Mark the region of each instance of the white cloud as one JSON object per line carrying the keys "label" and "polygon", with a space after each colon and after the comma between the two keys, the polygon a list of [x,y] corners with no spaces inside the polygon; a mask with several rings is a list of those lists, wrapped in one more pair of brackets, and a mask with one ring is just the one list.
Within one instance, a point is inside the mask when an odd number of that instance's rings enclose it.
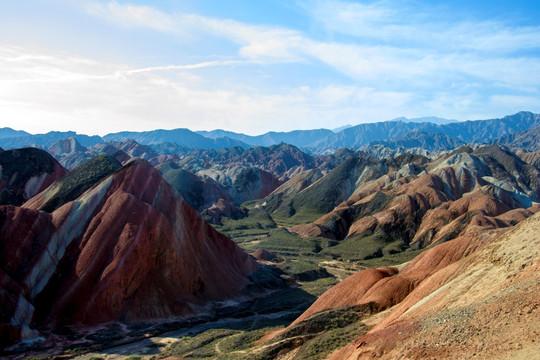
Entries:
{"label": "white cloud", "polygon": [[85,8],[90,15],[96,16],[123,27],[130,28],[141,27],[175,34],[179,36],[188,38],[207,35],[228,39],[240,46],[239,53],[243,56],[254,59],[265,58],[276,61],[301,61],[301,57],[296,54],[293,50],[302,39],[300,34],[291,30],[267,26],[248,25],[229,19],[220,19],[201,16],[196,14],[182,13],[176,13],[168,14],[152,7],[127,4],[120,4],[114,0],[106,4],[100,3],[92,3]]}
{"label": "white cloud", "polygon": [[[383,120],[403,114],[412,98],[412,94],[395,92],[382,92],[375,89],[333,84],[314,88],[307,87],[291,89],[284,93],[266,92],[243,85],[236,89],[214,87],[210,89],[204,87],[205,81],[198,81],[193,72],[204,66],[224,65],[219,63],[184,65],[159,68],[134,69],[126,66],[104,63],[83,57],[43,50],[0,47],[0,107],[3,117],[3,126],[40,132],[55,130],[71,130],[91,134],[101,134],[124,130],[143,130],[185,127],[192,129],[206,129],[223,128],[255,134],[273,130],[290,130],[301,128],[335,127],[345,123],[356,123],[366,121]],[[158,71],[174,69],[181,72]],[[13,73],[18,74],[15,79],[11,78]]]}
{"label": "white cloud", "polygon": [[525,49],[540,49],[540,26],[516,26],[512,23],[508,22],[481,19],[477,20],[456,18],[449,20],[444,13],[448,10],[434,4],[430,6],[420,6],[410,7],[411,3],[400,1],[377,1],[367,4],[334,0],[315,0],[305,2],[305,8],[312,16],[315,21],[322,25],[329,31],[355,36],[363,41],[392,44],[399,47],[426,48],[444,52],[463,51],[499,53],[510,53]]}
{"label": "white cloud", "polygon": [[[315,40],[300,32],[278,27],[249,25],[229,19],[216,19],[193,14],[167,14],[148,6],[122,5],[115,1],[105,4],[91,6],[91,13],[124,25],[142,26],[166,32],[172,31],[179,35],[194,34],[225,38],[238,45],[238,57],[262,64],[279,62],[306,63],[317,60],[359,82],[363,86],[375,86],[387,89],[405,89],[412,85],[416,88],[425,90],[457,84],[464,88],[470,82],[486,81],[493,86],[524,90],[537,88],[540,78],[540,59],[514,56],[508,57],[503,54],[519,49],[540,48],[540,27],[510,28],[504,24],[492,21],[446,23],[439,21],[430,10],[413,12],[402,3],[383,1],[366,4],[327,0],[309,2],[307,8],[315,19],[331,30],[356,36],[360,39],[352,43]],[[496,53],[486,57],[485,51]],[[378,45],[383,40],[384,45]]]}
{"label": "white cloud", "polygon": [[134,28],[138,27],[147,28],[168,32],[176,32],[178,27],[174,19],[167,14],[149,6],[132,5],[128,4],[126,5],[120,4],[114,0],[105,4],[93,2],[86,4],[86,11],[90,14],[104,18],[111,22],[123,27],[130,28]]}

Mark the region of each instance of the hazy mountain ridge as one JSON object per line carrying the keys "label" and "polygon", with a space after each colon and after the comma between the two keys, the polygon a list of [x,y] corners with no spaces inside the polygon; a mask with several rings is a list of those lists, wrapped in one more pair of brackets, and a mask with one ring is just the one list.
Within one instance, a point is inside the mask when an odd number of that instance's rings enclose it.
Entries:
{"label": "hazy mountain ridge", "polygon": [[308,145],[333,133],[333,130],[323,129],[315,129],[311,130],[297,130],[286,132],[276,132],[272,131],[261,135],[251,136],[222,130],[204,131],[196,132],[202,135],[211,138],[216,138],[219,136],[227,136],[244,142],[250,145],[259,146],[269,146],[281,143],[285,143],[294,145],[298,147],[303,147]]}
{"label": "hazy mountain ridge", "polygon": [[395,139],[405,135],[413,130],[426,133],[440,133],[460,140],[466,143],[479,143],[506,135],[540,126],[540,114],[534,114],[530,112],[520,112],[513,115],[509,115],[499,119],[468,121],[438,125],[430,123],[407,123],[400,121],[391,121],[379,123],[362,124],[349,128],[308,145],[307,149],[316,153],[335,150],[341,147],[348,147],[354,149],[358,149],[372,141],[386,141]]}
{"label": "hazy mountain ridge", "polygon": [[379,141],[372,141],[360,149],[364,149],[379,145],[395,150],[401,147],[406,149],[415,148],[420,148],[429,151],[442,151],[455,149],[465,144],[466,143],[457,138],[441,133],[431,133],[420,131],[419,128],[407,133],[393,140]]}
{"label": "hazy mountain ridge", "polygon": [[[356,150],[374,141],[393,141],[405,136],[411,131],[442,134],[466,143],[480,143],[540,126],[540,115],[524,111],[497,119],[452,122],[433,117],[413,119],[400,118],[385,122],[367,123],[345,128],[337,133],[327,129],[299,130],[284,132],[270,132],[256,136],[247,135],[224,130],[200,131],[194,132],[187,129],[158,130],[139,132],[128,131],[108,134],[102,137],[82,135],[71,132],[50,132],[46,134],[31,135],[27,133],[7,128],[0,129],[0,145],[4,148],[16,148],[28,146],[48,147],[60,140],[73,137],[83,146],[92,146],[105,141],[119,141],[134,140],[143,145],[159,146],[164,143],[171,143],[182,147],[208,149],[217,149],[238,146],[245,148],[253,146],[270,146],[284,142],[314,153],[329,153],[343,147]],[[423,121],[431,120],[437,123]]]}
{"label": "hazy mountain ridge", "polygon": [[455,123],[459,122],[457,120],[441,118],[439,117],[425,117],[413,118],[399,117],[391,120],[392,121],[397,121],[419,123],[430,123],[439,125],[444,124]]}
{"label": "hazy mountain ridge", "polygon": [[228,137],[212,138],[208,138],[198,134],[188,129],[182,128],[169,130],[156,130],[141,132],[130,132],[130,131],[108,134],[103,137],[103,140],[108,141],[119,141],[134,140],[143,145],[157,144],[169,142],[184,146],[213,149],[236,146],[249,147],[249,145],[237,140]]}
{"label": "hazy mountain ridge", "polygon": [[505,145],[516,148],[523,148],[529,151],[540,151],[540,126],[532,129],[518,132],[503,136],[499,138],[489,141],[488,143],[498,144]]}

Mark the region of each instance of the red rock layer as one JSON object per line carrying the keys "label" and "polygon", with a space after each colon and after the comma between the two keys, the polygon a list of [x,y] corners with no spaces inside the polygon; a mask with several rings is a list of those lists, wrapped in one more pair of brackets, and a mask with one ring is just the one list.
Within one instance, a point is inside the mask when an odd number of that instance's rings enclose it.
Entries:
{"label": "red rock layer", "polygon": [[[136,160],[85,193],[75,201],[65,204],[50,215],[33,210],[10,207],[0,207],[0,237],[9,240],[2,249],[2,283],[13,281],[13,297],[7,302],[13,305],[18,295],[18,303],[1,321],[25,329],[31,322],[35,325],[80,324],[93,324],[116,320],[130,321],[161,318],[191,313],[211,301],[217,301],[246,295],[245,289],[250,284],[249,275],[259,267],[254,260],[229,239],[216,231],[181,199],[177,199],[158,171],[142,160]],[[25,316],[21,318],[21,302],[27,303]]]}
{"label": "red rock layer", "polygon": [[[427,267],[432,269],[423,282],[398,305],[391,310],[370,332],[334,354],[331,359],[367,359],[376,358],[391,359],[403,357],[413,359],[431,358],[444,359],[467,358],[473,356],[486,359],[501,358],[534,358],[538,352],[537,340],[540,329],[538,319],[540,280],[540,238],[536,235],[540,229],[540,213],[513,228],[491,232],[479,231],[433,248],[439,252],[436,268],[430,265],[433,254],[425,253],[406,268],[403,272],[414,272],[421,269],[424,274]],[[476,244],[479,250],[472,252],[472,244]],[[462,256],[458,261],[454,261],[460,252]],[[441,249],[453,244],[453,249]]]}

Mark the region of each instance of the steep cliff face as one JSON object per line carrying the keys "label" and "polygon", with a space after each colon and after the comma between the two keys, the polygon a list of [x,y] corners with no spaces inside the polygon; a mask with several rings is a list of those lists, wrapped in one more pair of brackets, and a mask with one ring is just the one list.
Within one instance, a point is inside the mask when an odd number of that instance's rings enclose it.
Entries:
{"label": "steep cliff face", "polygon": [[63,177],[67,172],[55,159],[46,152],[42,150],[34,148],[22,148],[24,149],[9,150],[0,152],[0,204],[5,205],[20,205],[27,200],[45,189],[55,181]]}
{"label": "steep cliff face", "polygon": [[228,238],[214,230],[182,198],[178,198],[156,169],[143,160],[135,160],[97,184],[73,201],[67,202],[50,214],[32,209],[9,206],[0,206],[1,274],[2,288],[6,289],[7,295],[2,297],[2,327],[12,340],[31,334],[30,328],[68,324],[95,324],[115,320],[130,321],[161,318],[192,313],[211,302],[249,295],[250,275],[259,268],[257,263]]}

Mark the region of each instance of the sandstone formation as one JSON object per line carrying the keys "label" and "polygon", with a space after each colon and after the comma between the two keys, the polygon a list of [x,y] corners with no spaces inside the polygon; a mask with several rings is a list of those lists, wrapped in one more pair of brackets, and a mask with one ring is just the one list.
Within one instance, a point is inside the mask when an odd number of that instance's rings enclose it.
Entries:
{"label": "sandstone formation", "polygon": [[[187,169],[194,172],[217,165],[253,167],[265,170],[271,173],[281,181],[287,180],[298,173],[316,167],[315,159],[311,156],[303,152],[295,146],[282,143],[266,147],[259,146],[245,149],[240,147],[228,148],[217,150],[195,150],[182,153],[187,157],[181,164]],[[193,162],[194,158],[200,161]]]}
{"label": "sandstone formation", "polygon": [[513,228],[495,231],[480,230],[438,246],[424,253],[404,268],[397,276],[407,276],[419,282],[418,286],[388,313],[376,320],[376,324],[368,333],[334,354],[329,359],[370,359],[374,358],[389,359],[401,358],[420,359],[427,358],[448,359],[478,357],[488,359],[531,358],[538,354],[538,337],[540,326],[538,321],[540,280],[540,239],[537,235],[540,228],[540,214],[536,214]]}
{"label": "sandstone formation", "polygon": [[226,167],[216,166],[194,173],[189,171],[172,161],[167,161],[157,167],[165,179],[176,191],[182,195],[187,202],[204,215],[207,220],[220,225],[222,216],[235,219],[245,217],[246,211],[239,207],[243,202],[261,198],[269,194],[281,183],[270,173],[256,168],[239,166]]}
{"label": "sandstone formation", "polygon": [[31,209],[43,202],[30,202],[26,208],[11,206],[0,206],[0,265],[0,279],[3,291],[2,299],[1,338],[4,343],[38,335],[34,329],[42,326],[53,327],[74,324],[95,324],[116,320],[128,322],[164,318],[196,312],[210,302],[246,296],[258,289],[249,278],[260,266],[229,239],[216,231],[199,216],[181,197],[177,197],[169,185],[153,167],[143,160],[135,160],[93,186],[74,200],[65,203],[51,213]]}
{"label": "sandstone formation", "polygon": [[[515,154],[496,145],[476,149],[464,148],[431,161],[424,157],[407,155],[406,161],[366,161],[356,160],[354,174],[349,171],[340,173],[352,174],[348,185],[332,174],[343,169],[341,165],[311,186],[289,200],[289,205],[298,208],[310,206],[308,202],[302,203],[303,196],[309,193],[311,198],[320,198],[320,188],[323,183],[326,194],[349,193],[348,199],[339,204],[335,208],[312,223],[293,226],[290,231],[304,238],[323,237],[341,242],[358,249],[358,260],[402,250],[408,247],[422,248],[455,238],[472,226],[488,223],[499,227],[512,226],[515,222],[494,218],[512,209],[527,209],[540,199],[540,171],[533,166],[526,163]],[[374,251],[367,251],[364,243],[376,241],[380,244],[372,247]],[[340,248],[339,243],[336,249],[326,248],[323,252],[336,253]],[[333,191],[332,184],[336,184],[337,189]],[[350,184],[354,184],[354,188],[350,190]]]}

